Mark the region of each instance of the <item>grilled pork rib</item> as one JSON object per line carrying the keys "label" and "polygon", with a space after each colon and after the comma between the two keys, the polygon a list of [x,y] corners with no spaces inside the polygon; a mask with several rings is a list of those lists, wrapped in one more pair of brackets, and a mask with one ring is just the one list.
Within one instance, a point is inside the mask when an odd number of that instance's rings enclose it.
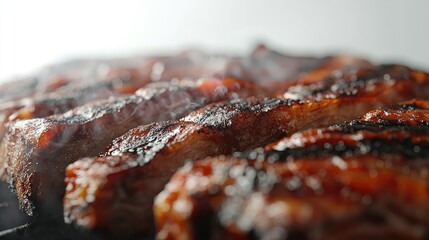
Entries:
{"label": "grilled pork rib", "polygon": [[314,129],[295,134],[261,150],[239,154],[235,157],[217,157],[186,165],[176,173],[156,199],[154,209],[158,230],[157,239],[378,239],[427,239],[429,232],[429,208],[427,207],[429,175],[429,101],[415,101],[373,111],[354,121],[325,129]]}
{"label": "grilled pork rib", "polygon": [[[51,115],[63,113],[74,108],[96,100],[106,99],[110,97],[120,97],[135,92],[137,87],[144,85],[144,81],[127,81],[119,79],[111,81],[99,82],[87,85],[82,85],[65,87],[60,91],[49,94],[46,96],[35,98],[28,98],[4,104],[0,108],[0,143],[1,143],[9,125],[18,120],[30,119],[47,117]],[[0,158],[0,178],[6,180],[7,176],[6,172],[7,162],[5,158]],[[0,152],[5,151],[5,145],[0,145]]]}
{"label": "grilled pork rib", "polygon": [[377,107],[418,96],[429,97],[426,88],[428,81],[427,75],[402,66],[392,65],[378,67],[366,66],[354,71],[347,70],[343,77],[335,78],[329,77],[317,82],[308,83],[301,85],[303,96],[297,96],[296,92],[290,92],[297,100],[273,98],[263,99],[245,99],[209,105],[177,121],[162,122],[136,128],[114,141],[106,151],[98,157],[82,159],[69,166],[66,172],[67,187],[64,202],[65,220],[89,228],[100,228],[122,232],[144,231],[150,229],[152,221],[151,207],[153,198],[176,170],[187,160],[197,160],[205,157],[241,151],[270,143],[284,136],[306,128],[326,126],[355,118]]}
{"label": "grilled pork rib", "polygon": [[[207,81],[201,89],[211,89],[208,101],[202,100],[196,104],[192,104],[190,108],[205,104],[208,102],[247,96],[252,95],[269,95],[278,90],[278,86],[289,86],[293,79],[290,79],[303,71],[317,66],[321,63],[320,68],[316,68],[317,72],[323,71],[327,75],[337,69],[341,69],[353,66],[369,65],[371,64],[361,59],[346,57],[333,57],[324,59],[302,58],[285,56],[275,52],[266,49],[260,50],[249,58],[239,59],[220,57],[220,65],[218,59],[214,60],[210,57],[197,52],[188,52],[175,57],[158,57],[147,60],[144,66],[152,66],[149,79],[152,81],[163,81],[175,76],[186,77],[192,86],[199,76],[207,75],[212,76],[220,75],[229,76],[239,76],[243,78],[248,75],[249,69],[263,72],[250,78],[252,82],[258,82],[258,89],[250,83],[236,81],[226,77],[224,82],[226,86],[221,86],[214,81]],[[66,154],[66,160],[59,160],[67,163],[76,156],[93,156],[95,151],[101,151],[101,145],[111,140],[108,136],[105,140],[102,135],[94,137],[92,134],[98,134],[98,131],[85,130],[84,139],[103,139],[98,143],[99,148],[88,150],[88,146],[85,146],[85,141],[81,141],[84,146],[72,151],[77,155],[72,155],[68,153],[61,153],[62,150],[55,147],[68,141],[66,140],[61,140],[61,144],[54,144],[49,141],[47,152],[51,153],[55,151],[55,156],[60,157]],[[9,142],[2,144],[0,151],[0,156],[8,156],[2,158],[6,160],[10,158],[2,164],[3,169],[9,169],[9,181],[14,185],[13,181],[16,174],[14,168],[10,164],[20,165],[20,162],[32,162],[33,155],[23,157],[27,160],[20,160],[22,156],[17,156],[15,149],[8,150],[7,146],[14,146],[15,142],[21,139],[11,136]],[[33,118],[37,108],[32,109],[27,106],[12,115],[9,120]],[[132,80],[136,74],[138,79],[144,79],[140,82],[144,82],[148,74],[133,68],[129,69],[127,73]],[[53,101],[47,101],[49,107],[44,106],[42,111],[48,111],[58,105],[62,105],[67,99],[61,97]],[[125,69],[120,67],[109,70],[108,74],[105,74],[104,78],[113,78],[123,76],[123,70]],[[11,130],[23,133],[27,131],[27,124],[30,124],[29,129],[35,129],[34,123],[37,121],[28,121]],[[269,69],[265,69],[264,61],[270,61],[274,63],[269,66],[276,66],[274,62],[282,66],[286,64],[292,64],[293,68],[285,68],[283,73],[281,68]],[[74,128],[70,126],[60,125],[65,127],[60,127],[52,130],[57,136],[68,136],[67,132]],[[136,126],[136,122],[129,125],[117,126],[123,124],[113,119],[111,127],[119,129],[127,129],[131,126]],[[164,118],[148,118],[139,124],[141,124]],[[236,72],[236,67],[243,65],[243,72]],[[92,113],[89,106],[85,111],[90,115],[97,111],[96,108]],[[78,114],[82,115],[81,110],[76,110],[68,115]],[[31,152],[38,148],[37,143],[34,147],[30,145],[29,147]],[[31,201],[22,200],[29,206]],[[163,96],[170,94],[174,96],[175,93],[164,93]],[[114,103],[107,103],[102,106],[109,107],[109,105]],[[34,162],[38,162],[38,157],[40,157],[37,152],[37,156]],[[159,104],[172,104],[172,109],[175,105],[167,102]],[[46,124],[50,123],[52,121],[50,117]],[[46,103],[46,98],[42,98],[45,99],[40,104]],[[206,96],[201,94],[195,98]],[[228,97],[220,97],[225,93]],[[96,125],[98,130],[100,121]],[[30,171],[24,167],[23,171]],[[37,194],[32,194],[35,199]],[[14,131],[9,135],[15,135]],[[232,93],[237,90],[238,94]],[[24,145],[19,142],[18,146]],[[114,136],[113,132],[109,137]],[[241,90],[236,88],[246,88]],[[210,96],[215,96],[212,100]],[[114,63],[120,66],[120,63]],[[70,115],[65,118],[71,118]],[[131,121],[137,121],[131,118]],[[12,154],[7,153],[9,150]],[[167,106],[163,106],[168,110]],[[89,116],[85,118],[91,119]],[[29,190],[25,187],[25,191]],[[41,166],[39,168],[46,168]],[[29,207],[22,207],[25,209]],[[228,93],[229,90],[233,91]]]}
{"label": "grilled pork rib", "polygon": [[[148,83],[148,73],[143,72],[135,68],[117,67],[111,69],[101,76],[96,79],[90,79],[87,83],[83,83],[83,79],[76,82],[59,88],[53,92],[44,94],[40,93],[36,94],[32,97],[29,97],[17,100],[0,103],[0,144],[1,143],[9,125],[15,121],[20,120],[47,117],[51,115],[63,113],[77,107],[93,101],[107,99],[111,97],[119,97],[132,94],[137,90]],[[0,157],[0,178],[4,181],[7,179],[6,169],[7,162],[5,157]],[[4,156],[4,145],[0,145],[0,150],[0,156]]]}
{"label": "grilled pork rib", "polygon": [[429,148],[429,138],[428,132],[429,126],[429,102],[421,100],[415,100],[401,104],[385,107],[369,112],[360,118],[343,124],[337,125],[327,128],[320,128],[310,129],[300,132],[273,144],[269,145],[264,148],[264,156],[275,160],[275,158],[284,158],[307,157],[334,154],[350,154],[354,152],[361,154],[371,152],[375,153],[382,151],[393,153],[398,152],[406,156],[415,157],[421,154],[425,155],[427,151],[421,151],[421,148]]}
{"label": "grilled pork rib", "polygon": [[65,112],[73,108],[95,100],[105,99],[111,96],[118,96],[133,93],[148,82],[143,79],[128,79],[113,79],[110,81],[94,81],[94,83],[84,84],[75,83],[75,84],[63,87],[52,93],[40,95],[30,98],[25,98],[18,100],[5,102],[0,105],[0,139],[3,137],[6,125],[9,121],[14,121],[18,120],[44,117]]}
{"label": "grilled pork rib", "polygon": [[131,96],[112,99],[79,107],[63,114],[42,118],[18,121],[11,125],[4,141],[4,153],[7,160],[8,180],[16,190],[22,209],[31,215],[36,211],[58,212],[61,207],[60,201],[64,192],[64,171],[68,164],[84,156],[93,156],[99,153],[116,137],[137,126],[157,121],[176,118],[202,105],[210,102],[258,94],[261,90],[255,89],[251,83],[230,79],[223,80],[205,80],[197,82],[161,83],[153,84],[141,89]]}
{"label": "grilled pork rib", "polygon": [[[249,57],[243,58],[220,56],[212,56],[196,51],[189,51],[174,57],[151,57],[139,61],[135,59],[118,60],[104,63],[95,61],[92,65],[94,69],[101,68],[98,74],[89,74],[93,79],[82,80],[84,73],[77,74],[68,68],[75,69],[84,68],[81,64],[69,64],[72,66],[57,71],[71,79],[67,80],[50,80],[50,90],[55,92],[46,94],[47,90],[40,89],[26,98],[20,98],[14,101],[8,101],[0,102],[0,142],[4,135],[8,123],[17,120],[46,117],[64,112],[93,100],[102,99],[121,93],[129,94],[151,81],[167,81],[184,78],[196,80],[202,77],[235,77],[241,79],[247,79],[262,84],[267,88],[275,89],[279,87],[284,89],[293,84],[299,75],[311,70],[310,75],[315,75],[317,79],[321,78],[321,72],[327,76],[336,70],[352,66],[371,65],[369,62],[355,57],[338,56],[323,59],[306,57],[292,57],[270,50],[264,46],[258,46]],[[0,96],[5,91],[7,86],[0,86]],[[38,83],[49,80],[33,80]]]}

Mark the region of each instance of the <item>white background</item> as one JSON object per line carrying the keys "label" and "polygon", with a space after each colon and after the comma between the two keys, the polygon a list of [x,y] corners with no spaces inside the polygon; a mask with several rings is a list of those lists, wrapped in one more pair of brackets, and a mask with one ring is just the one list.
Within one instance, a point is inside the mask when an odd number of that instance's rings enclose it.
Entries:
{"label": "white background", "polygon": [[257,42],[262,41],[278,49],[295,53],[308,53],[323,54],[335,52],[355,53],[380,61],[397,61],[429,69],[429,1],[421,0],[298,0],[290,1],[276,0],[270,1],[264,0],[218,0],[214,1],[192,0],[177,1],[89,0],[59,1],[55,0],[0,0],[0,80],[15,74],[21,74],[47,64],[68,59],[92,56],[99,57],[133,55],[141,53],[174,52],[185,48],[197,46],[210,51],[221,51],[237,53],[247,53]]}

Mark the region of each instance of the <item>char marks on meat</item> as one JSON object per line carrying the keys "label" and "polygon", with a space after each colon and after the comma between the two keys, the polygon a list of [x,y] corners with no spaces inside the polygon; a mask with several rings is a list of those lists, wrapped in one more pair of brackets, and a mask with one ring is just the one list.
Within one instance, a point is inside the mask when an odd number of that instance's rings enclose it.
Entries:
{"label": "char marks on meat", "polygon": [[[263,150],[263,157],[275,160],[277,158],[283,159],[284,158],[292,159],[298,157],[310,157],[315,155],[320,156],[324,154],[337,154],[348,155],[370,153],[375,154],[387,152],[395,153],[399,152],[403,155],[413,157],[428,157],[429,131],[429,105],[427,101],[419,100],[414,100],[397,105],[386,106],[376,110],[372,111],[357,119],[346,123],[335,125],[331,127],[310,129],[300,132],[273,144],[266,146]],[[255,154],[254,151],[248,154]]]}
{"label": "char marks on meat", "polygon": [[[134,93],[135,91],[148,83],[147,76],[133,69],[122,68],[120,69],[113,69],[107,73],[100,79],[93,79],[88,83],[78,82],[61,87],[50,93],[46,93],[40,92],[31,97],[24,98],[12,101],[8,101],[0,105],[0,145],[9,125],[16,121],[20,120],[47,117],[51,115],[63,113],[74,108],[94,101],[106,99],[112,97],[119,97],[128,95]],[[7,164],[6,159],[2,157],[0,160],[0,178],[4,180],[7,178],[6,171]],[[5,146],[1,144],[0,149],[0,155],[4,155]]]}
{"label": "char marks on meat", "polygon": [[410,102],[382,108],[368,113],[358,119],[328,128],[312,129],[294,134],[264,148],[244,153],[238,153],[233,157],[221,156],[187,164],[178,171],[155,200],[154,211],[158,230],[157,239],[363,239],[426,239],[428,235],[429,211],[427,207],[429,174],[428,150],[429,138],[429,101],[415,100]]}
{"label": "char marks on meat", "polygon": [[[324,59],[292,57],[283,55],[265,48],[259,48],[251,56],[243,58],[220,56],[210,56],[197,51],[188,51],[173,57],[155,57],[144,59],[134,59],[135,65],[129,65],[128,60],[116,60],[112,62],[97,63],[94,71],[101,75],[101,79],[123,78],[128,79],[141,79],[140,83],[146,83],[145,78],[151,81],[171,83],[157,83],[141,90],[133,97],[112,100],[77,108],[67,113],[46,118],[23,121],[12,124],[13,120],[19,120],[43,116],[42,112],[59,113],[57,105],[68,107],[67,98],[61,97],[53,101],[45,97],[31,104],[14,112],[6,121],[10,123],[9,136],[0,148],[0,171],[16,190],[22,209],[31,214],[34,207],[44,201],[42,195],[49,195],[46,206],[57,205],[58,200],[52,200],[62,195],[60,180],[54,180],[52,194],[48,183],[45,190],[43,182],[52,176],[41,177],[38,172],[48,172],[51,167],[57,170],[52,178],[60,178],[63,172],[62,168],[77,158],[95,155],[103,150],[105,145],[128,129],[155,121],[175,118],[199,106],[212,102],[249,96],[269,96],[281,86],[284,88],[294,82],[294,78],[311,69],[328,74],[335,70],[353,66],[370,65],[367,61],[356,58],[332,57]],[[139,98],[153,103],[161,99],[157,104],[163,109],[159,116],[145,116],[142,121],[128,115],[136,116],[142,110],[138,107],[147,103],[139,103]],[[192,86],[201,77],[215,78],[220,76],[223,81],[205,80],[196,91],[182,94],[183,89],[173,89],[163,92],[163,86],[184,85]],[[143,113],[159,111],[149,103]],[[232,76],[258,83],[257,87],[252,83],[235,80],[228,76]],[[121,92],[131,91],[132,87],[121,86]],[[270,67],[278,64],[272,69],[267,69],[266,61],[271,61]],[[176,78],[185,78],[185,81],[180,81]],[[79,100],[75,105],[83,104]],[[44,110],[37,114],[37,109]],[[290,67],[283,69],[286,64]],[[149,99],[153,95],[158,97]],[[251,71],[260,71],[258,74]],[[171,111],[175,107],[180,108]]]}
{"label": "char marks on meat", "polygon": [[55,114],[63,113],[71,109],[95,100],[105,99],[111,97],[123,95],[127,94],[131,94],[144,85],[145,82],[138,79],[114,79],[111,81],[103,81],[86,84],[76,84],[63,87],[52,93],[37,96],[3,103],[0,108],[0,139],[3,138],[5,129],[8,122],[25,119],[38,118],[46,117]]}
{"label": "char marks on meat", "polygon": [[98,155],[114,138],[123,134],[131,128],[157,121],[177,118],[194,109],[210,102],[254,95],[263,90],[255,89],[252,83],[232,79],[214,80],[188,81],[173,83],[155,83],[139,90],[135,94],[125,97],[120,97],[93,103],[79,107],[65,113],[48,117],[17,121],[10,126],[3,143],[3,158],[7,160],[7,168],[8,180],[15,189],[22,209],[31,215],[37,212],[43,212],[58,213],[61,208],[61,199],[64,193],[64,171],[68,164],[82,157]]}
{"label": "char marks on meat", "polygon": [[363,66],[355,70],[345,69],[342,75],[340,71],[339,78],[325,77],[317,81],[307,81],[300,86],[302,94],[296,92],[297,86],[288,93],[297,97],[292,99],[270,98],[250,98],[212,104],[200,109],[177,121],[161,122],[133,129],[123,136],[114,140],[111,146],[98,157],[82,159],[69,166],[66,172],[66,181],[67,187],[64,202],[65,220],[89,228],[95,228],[123,232],[132,232],[150,229],[152,216],[151,211],[152,197],[159,192],[164,184],[176,170],[188,160],[197,160],[205,157],[241,151],[264,145],[298,131],[313,127],[324,127],[356,118],[374,108],[419,96],[425,98],[429,97],[427,86],[429,77],[425,74],[396,64],[387,66]]}
{"label": "char marks on meat", "polygon": [[[64,213],[65,221],[85,228],[125,234],[140,233],[151,234],[154,230],[153,212],[159,231],[157,239],[205,239],[209,238],[252,239],[276,239],[397,238],[410,239],[427,238],[429,225],[426,203],[428,167],[425,161],[428,157],[428,101],[415,100],[396,105],[384,106],[416,98],[429,99],[429,74],[400,65],[375,65],[363,59],[345,56],[321,58],[287,56],[260,45],[247,57],[211,55],[196,50],[186,51],[174,56],[137,57],[124,59],[77,61],[45,69],[36,77],[0,86],[0,177],[6,179],[18,197],[20,208],[30,215],[49,216]],[[154,197],[165,187],[158,196],[153,210]]]}

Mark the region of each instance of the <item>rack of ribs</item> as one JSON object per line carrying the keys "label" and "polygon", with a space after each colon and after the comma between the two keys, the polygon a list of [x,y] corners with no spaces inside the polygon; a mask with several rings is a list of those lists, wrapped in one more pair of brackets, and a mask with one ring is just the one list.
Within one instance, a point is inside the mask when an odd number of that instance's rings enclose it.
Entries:
{"label": "rack of ribs", "polygon": [[153,197],[160,192],[175,171],[187,161],[202,159],[206,157],[232,153],[236,151],[243,151],[268,144],[294,132],[314,127],[324,127],[350,120],[378,107],[417,97],[428,98],[429,94],[427,89],[428,75],[399,65],[384,65],[380,66],[364,66],[357,68],[348,69],[318,81],[310,80],[295,86],[281,95],[291,98],[250,98],[212,104],[198,110],[176,121],[159,122],[132,129],[124,135],[114,140],[108,149],[97,157],[84,158],[68,166],[66,173],[66,194],[64,200],[64,208],[65,220],[87,228],[101,229],[129,233],[153,230],[152,209]]}
{"label": "rack of ribs", "polygon": [[[128,97],[120,97],[76,108],[66,113],[45,117],[53,112],[57,114],[60,105],[65,110],[70,107],[66,96],[61,96],[53,100],[46,97],[13,113],[5,122],[9,132],[0,147],[0,172],[16,191],[22,209],[31,215],[38,211],[37,206],[45,205],[46,209],[39,207],[41,212],[61,208],[60,200],[64,191],[62,184],[64,170],[67,165],[81,157],[98,155],[116,137],[121,135],[131,128],[157,121],[177,118],[192,110],[209,103],[249,96],[270,96],[282,86],[289,86],[296,76],[314,67],[319,76],[327,76],[335,70],[372,64],[359,58],[339,56],[321,59],[292,57],[273,52],[265,48],[258,53],[246,58],[212,57],[194,51],[186,52],[174,57],[155,57],[144,60],[143,69],[150,68],[149,74],[138,68],[131,68],[128,78],[137,79],[138,84],[152,83]],[[247,81],[229,77],[237,76],[244,80],[250,68],[262,70],[266,67],[263,63],[269,60],[280,65],[297,63],[278,76],[280,70],[263,72]],[[122,79],[123,71],[122,64],[119,60],[114,65],[119,67],[111,69],[105,77]],[[72,91],[71,101],[75,103],[72,107],[85,103],[78,96],[87,95],[78,91]],[[44,174],[48,168],[56,169],[55,174]],[[137,85],[132,85],[124,88],[128,91]],[[120,93],[124,92],[123,85],[120,85]],[[218,75],[224,80],[216,80]],[[177,80],[181,76],[186,80]],[[48,202],[41,196],[47,196]],[[235,71],[238,66],[242,71]],[[23,119],[30,119],[25,121],[16,121]]]}
{"label": "rack of ribs", "polygon": [[[284,55],[260,46],[248,58],[229,57],[221,55],[213,56],[197,51],[188,51],[175,56],[138,58],[134,59],[119,59],[108,61],[79,61],[53,67],[43,75],[48,75],[41,79],[34,78],[35,84],[49,83],[49,89],[41,88],[35,88],[33,93],[24,98],[14,96],[18,99],[6,101],[2,99],[0,106],[0,142],[3,137],[8,123],[18,120],[45,117],[55,114],[59,114],[92,101],[125,94],[131,94],[141,87],[151,82],[168,81],[185,78],[195,80],[202,78],[224,78],[233,77],[259,83],[269,83],[278,82],[278,85],[287,86],[286,82],[291,81],[304,72],[318,68],[328,74],[335,70],[356,65],[371,64],[366,61],[358,58],[346,57],[331,57],[323,59],[306,57],[293,57]],[[26,84],[17,82],[0,85],[0,96],[5,96],[13,84],[18,93],[26,92],[18,87]],[[13,91],[9,95],[13,97]]]}
{"label": "rack of ribs", "polygon": [[96,100],[105,99],[110,97],[131,94],[143,86],[148,82],[143,79],[138,77],[132,78],[116,78],[111,80],[97,81],[86,83],[78,83],[65,86],[58,89],[54,92],[46,94],[39,94],[30,98],[25,98],[13,101],[6,102],[0,105],[0,139],[2,139],[8,123],[18,120],[45,117],[55,114],[63,113],[71,109]]}
{"label": "rack of ribs", "polygon": [[[16,121],[20,120],[47,117],[56,114],[60,114],[87,103],[112,97],[119,97],[132,94],[137,90],[150,82],[148,73],[142,70],[147,69],[147,64],[140,68],[136,68],[113,66],[103,74],[93,76],[85,82],[83,79],[74,80],[73,84],[69,84],[59,87],[52,92],[46,93],[42,91],[34,94],[33,96],[0,103],[0,145],[9,126]],[[0,178],[6,181],[6,163],[5,158],[0,158]],[[0,152],[4,151],[4,147],[0,147]]]}
{"label": "rack of ribs", "polygon": [[368,113],[356,120],[326,128],[316,128],[300,132],[262,148],[229,156],[220,156],[186,164],[172,178],[155,200],[154,211],[158,230],[157,239],[364,239],[424,239],[428,238],[429,210],[427,206],[429,171],[429,101],[415,100],[409,102],[379,109]]}
{"label": "rack of ribs", "polygon": [[[116,74],[120,73],[117,70],[124,68],[123,63],[119,64],[114,61],[90,60],[75,60],[73,61],[66,62],[59,64],[53,65],[43,68],[28,76],[14,78],[4,83],[0,84],[0,102],[19,100],[23,98],[30,98],[39,95],[43,95],[48,93],[52,93],[65,86],[78,85],[88,81],[101,80],[107,77],[105,74],[111,75],[109,68]],[[139,65],[140,70],[146,68],[151,61],[138,61],[135,59],[130,59],[126,65]]]}
{"label": "rack of ribs", "polygon": [[70,163],[82,157],[98,155],[114,138],[123,134],[130,129],[143,124],[180,117],[199,106],[215,101],[224,100],[251,95],[258,95],[259,89],[255,89],[252,83],[233,79],[217,80],[213,79],[193,82],[182,81],[177,83],[156,83],[148,85],[130,96],[114,98],[81,106],[62,114],[41,118],[18,121],[10,125],[2,146],[2,159],[6,159],[8,180],[15,189],[18,196],[21,208],[30,215],[39,212],[60,213],[62,196],[64,191],[64,174],[66,166]]}
{"label": "rack of ribs", "polygon": [[0,143],[9,123],[17,120],[46,117],[55,114],[59,114],[92,101],[125,94],[131,94],[141,87],[151,82],[167,81],[184,78],[195,80],[202,78],[223,78],[234,77],[240,79],[246,79],[273,88],[273,84],[284,89],[293,84],[300,74],[310,72],[320,78],[321,72],[327,76],[336,70],[359,65],[370,65],[372,64],[360,58],[341,56],[324,58],[296,57],[284,55],[269,49],[264,46],[258,46],[249,57],[243,58],[222,56],[213,56],[197,51],[188,51],[172,57],[153,57],[130,59],[119,59],[108,61],[79,61],[56,66],[45,73],[42,79],[34,79],[35,84],[43,85],[44,81],[50,86],[46,88],[30,86],[33,92],[23,99],[20,95],[15,96],[9,91],[12,83],[19,94],[25,92],[20,87],[21,85],[28,86],[27,82],[23,80],[16,82],[0,85],[0,96],[10,95],[14,100],[1,99],[0,110]]}

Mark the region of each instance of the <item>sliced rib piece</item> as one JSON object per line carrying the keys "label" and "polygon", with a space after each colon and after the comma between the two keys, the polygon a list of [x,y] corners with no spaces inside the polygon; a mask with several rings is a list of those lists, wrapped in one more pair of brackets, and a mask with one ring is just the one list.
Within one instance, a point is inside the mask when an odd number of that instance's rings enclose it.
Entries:
{"label": "sliced rib piece", "polygon": [[142,79],[114,79],[111,81],[101,81],[88,84],[74,84],[63,87],[52,93],[40,95],[35,97],[6,102],[0,105],[0,140],[3,138],[6,126],[9,121],[14,121],[18,120],[44,117],[65,112],[75,107],[80,106],[91,101],[117,96],[134,93],[138,89],[142,87],[146,82]]}
{"label": "sliced rib piece", "polygon": [[230,79],[223,80],[205,80],[197,82],[161,83],[149,85],[128,97],[116,98],[79,107],[63,114],[42,118],[18,121],[11,125],[4,141],[4,153],[7,160],[8,181],[16,190],[22,209],[31,215],[35,212],[54,212],[58,214],[61,207],[61,201],[64,191],[64,174],[66,166],[70,163],[84,156],[93,156],[101,152],[114,138],[123,134],[128,130],[134,127],[156,121],[177,118],[194,109],[210,102],[251,95],[256,95],[260,92],[251,83]]}
{"label": "sliced rib piece", "polygon": [[[188,51],[176,56],[120,59],[105,61],[78,61],[57,66],[50,72],[46,71],[45,75],[63,74],[68,80],[60,80],[65,83],[51,83],[57,87],[51,89],[54,93],[47,94],[42,90],[36,91],[31,97],[0,103],[0,139],[3,138],[6,123],[12,120],[46,117],[50,115],[61,113],[96,99],[108,98],[109,93],[131,93],[151,81],[169,81],[173,79],[192,79],[196,80],[202,77],[223,77],[235,76],[241,79],[246,79],[266,85],[274,84],[288,86],[285,82],[289,81],[292,83],[304,72],[314,69],[323,71],[329,74],[336,69],[340,69],[369,63],[364,60],[357,58],[331,57],[326,59],[306,57],[294,57],[280,54],[260,45],[250,56],[242,58],[219,55],[210,55],[197,51]],[[13,82],[9,84],[19,85],[21,84]]]}
{"label": "sliced rib piece", "polygon": [[[120,97],[134,93],[136,90],[147,84],[147,78],[137,73],[131,74],[130,69],[116,69],[115,73],[110,74],[109,78],[113,79],[94,80],[89,83],[77,83],[68,85],[58,89],[54,92],[47,94],[39,94],[33,97],[7,102],[0,105],[0,145],[9,125],[13,122],[19,120],[37,118],[41,118],[56,114],[60,114],[77,107],[96,100],[106,99],[110,97]],[[6,158],[0,158],[0,179],[6,180],[6,175],[5,168],[7,165]],[[4,151],[3,147],[0,147],[0,152]]]}
{"label": "sliced rib piece", "polygon": [[301,158],[291,162],[259,162],[252,160],[219,157],[215,159],[207,159],[182,168],[167,185],[164,191],[157,196],[154,209],[158,228],[157,239],[426,239],[429,224],[427,203],[429,162],[425,159],[409,159],[399,155],[387,156],[366,155],[341,157],[329,156],[314,158]]}
{"label": "sliced rib piece", "polygon": [[355,75],[337,80],[337,84],[332,84],[332,79],[328,78],[314,86],[310,84],[301,88],[313,90],[317,87],[320,89],[315,96],[306,94],[301,100],[277,99],[247,99],[209,105],[175,122],[163,122],[137,128],[116,139],[107,151],[98,157],[82,159],[69,166],[66,173],[67,188],[64,203],[66,222],[74,222],[87,228],[102,228],[113,231],[124,232],[144,231],[150,229],[152,221],[151,208],[152,198],[162,189],[162,185],[167,182],[172,173],[187,160],[196,160],[204,157],[225,154],[265,145],[288,134],[311,127],[325,126],[353,119],[379,106],[418,96],[429,97],[426,87],[428,83],[427,75],[402,66],[394,65],[390,66],[370,67],[361,68]]}
{"label": "sliced rib piece", "polygon": [[[246,96],[251,95],[258,95],[263,92],[263,95],[270,95],[273,91],[278,90],[277,84],[273,85],[273,82],[289,86],[286,82],[293,82],[293,78],[299,73],[318,66],[317,64],[331,61],[335,63],[330,65],[341,69],[353,65],[360,65],[363,60],[357,59],[350,61],[349,59],[345,61],[341,56],[337,61],[335,57],[326,59],[304,58],[285,56],[265,49],[263,54],[256,54],[259,56],[252,56],[248,58],[237,58],[221,57],[220,59],[223,63],[219,65],[219,59],[196,52],[189,52],[173,57],[155,57],[149,58],[142,62],[140,67],[128,63],[129,60],[124,60],[125,63],[119,60],[109,64],[107,70],[100,66],[101,70],[97,70],[100,74],[100,79],[119,77],[123,77],[125,69],[125,75],[132,79],[136,75],[143,80],[147,78],[153,81],[164,81],[169,79],[182,77],[196,81],[195,79],[204,76],[232,76],[236,75],[242,77],[249,75],[235,71],[237,64],[244,67],[244,72],[250,69],[257,68],[262,71],[265,66],[262,60],[269,60],[277,63],[283,66],[289,64],[293,64],[296,70],[292,71],[286,69],[281,78],[277,78],[268,71],[266,75],[250,78],[253,81],[264,83],[258,91],[253,87],[248,88],[249,94],[231,94],[230,97],[222,98],[216,98],[222,95],[225,88],[219,86],[207,84],[208,88],[212,87],[216,90],[213,94],[218,94],[215,99],[209,99],[207,102]],[[44,97],[36,101],[36,103],[28,103],[26,107],[20,109],[9,117],[7,121],[32,118],[37,117],[43,117],[49,114],[53,111],[60,112],[69,107],[68,99],[63,96],[58,99],[53,100],[49,97]],[[6,155],[6,146],[9,144],[3,144],[0,150],[0,155]],[[4,161],[0,173],[4,171],[10,162]],[[235,83],[229,81],[230,90],[234,89]],[[79,99],[79,105],[83,99],[75,98],[73,94],[72,101]],[[141,70],[151,68],[151,70],[146,72]],[[17,110],[11,108],[10,114]],[[11,157],[13,162],[16,161],[15,157]],[[148,120],[140,123],[150,123]],[[9,166],[10,172],[14,171]],[[8,175],[12,176],[15,174],[11,173]],[[328,72],[333,72],[331,68]],[[94,93],[89,96],[94,97]],[[131,88],[125,88],[126,91]],[[11,140],[12,143],[17,140]],[[326,66],[322,63],[322,67]],[[192,106],[197,107],[197,104]],[[57,131],[64,131],[60,129]]]}
{"label": "sliced rib piece", "polygon": [[[396,105],[388,106],[369,112],[362,117],[352,121],[327,128],[320,128],[310,129],[294,134],[275,143],[269,145],[264,148],[264,158],[269,158],[273,160],[277,158],[283,159],[284,158],[292,159],[296,157],[307,157],[334,154],[343,154],[348,155],[357,153],[362,154],[370,152],[376,154],[379,152],[400,152],[402,155],[414,157],[428,154],[421,148],[429,149],[429,102],[422,100],[413,100]],[[259,157],[252,152],[248,155],[254,155],[253,158]]]}
{"label": "sliced rib piece", "polygon": [[325,129],[314,129],[295,134],[261,150],[239,154],[234,157],[220,157],[208,159],[184,166],[172,179],[156,198],[154,209],[158,230],[157,239],[362,239],[426,239],[428,235],[429,219],[427,203],[429,194],[429,101],[415,101],[376,110],[355,121]]}

